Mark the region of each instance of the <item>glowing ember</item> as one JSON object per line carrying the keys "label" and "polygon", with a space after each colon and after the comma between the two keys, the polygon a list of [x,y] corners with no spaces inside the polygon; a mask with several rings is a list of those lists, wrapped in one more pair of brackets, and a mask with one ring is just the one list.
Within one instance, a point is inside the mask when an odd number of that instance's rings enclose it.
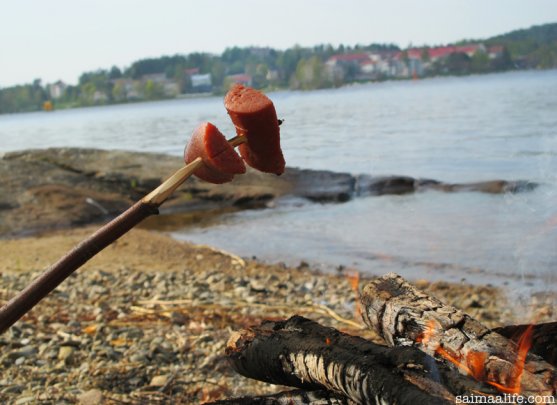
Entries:
{"label": "glowing ember", "polygon": [[420,344],[429,351],[454,364],[458,369],[479,381],[484,382],[493,386],[503,393],[514,394],[520,394],[521,390],[521,380],[527,355],[532,343],[533,328],[535,324],[532,324],[527,328],[518,341],[517,350],[517,355],[508,382],[504,384],[494,381],[489,380],[486,375],[485,368],[486,361],[488,360],[489,354],[484,352],[471,351],[463,355],[455,353],[441,346],[436,338],[439,330],[442,330],[439,325],[434,319],[427,322],[423,331],[414,341]]}

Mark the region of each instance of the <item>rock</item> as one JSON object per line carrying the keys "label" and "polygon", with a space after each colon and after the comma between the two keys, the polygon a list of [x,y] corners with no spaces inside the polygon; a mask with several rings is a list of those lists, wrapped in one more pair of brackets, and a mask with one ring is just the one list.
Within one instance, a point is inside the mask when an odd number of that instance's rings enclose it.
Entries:
{"label": "rock", "polygon": [[144,363],[148,361],[148,352],[146,351],[141,351],[139,352],[134,354],[130,356],[129,361],[130,359],[130,362]]}
{"label": "rock", "polygon": [[374,177],[365,175],[360,175],[357,179],[357,193],[362,196],[371,195],[400,194],[406,194],[416,191],[417,185],[417,180],[411,177],[405,176]]}
{"label": "rock", "polygon": [[20,358],[28,358],[34,356],[38,351],[36,347],[30,345],[26,346],[25,346],[19,350],[15,351],[12,352],[8,354],[8,357],[13,360]]}
{"label": "rock", "polygon": [[81,405],[99,405],[103,403],[103,396],[102,392],[98,389],[92,389],[90,390],[85,392],[79,395],[77,399],[78,399],[78,403]]}
{"label": "rock", "polygon": [[18,398],[14,403],[14,405],[20,405],[29,404],[35,402],[35,397],[33,396],[20,396],[22,397],[18,397]]}
{"label": "rock", "polygon": [[289,182],[292,188],[290,195],[303,197],[314,202],[345,202],[353,198],[355,193],[356,178],[348,173],[338,173],[320,170],[308,170],[287,168],[285,172],[281,177]]}
{"label": "rock", "polygon": [[[10,179],[0,183],[0,234],[8,236],[48,229],[66,227],[97,222],[113,217],[129,207],[131,203],[156,187],[182,164],[181,158],[158,154],[76,148],[52,148],[43,150],[31,150],[7,153],[0,157],[0,179]],[[341,203],[358,196],[411,193],[420,190],[433,189],[443,191],[473,191],[491,193],[520,192],[533,190],[537,184],[526,181],[510,181],[500,180],[463,184],[446,184],[435,180],[398,176],[375,177],[367,175],[354,176],[348,173],[338,173],[330,171],[287,168],[283,176],[271,176],[249,169],[245,175],[239,176],[231,183],[215,185],[192,178],[185,183],[162,208],[162,213],[173,214],[181,212],[219,215],[231,207],[242,209],[268,207],[277,198],[285,196],[300,197],[314,202],[327,203]],[[173,227],[181,227],[196,221],[195,216],[174,216]],[[161,226],[165,225],[164,218],[152,220]]]}
{"label": "rock", "polygon": [[172,311],[170,315],[171,319],[171,320],[173,324],[182,325],[186,324],[188,320],[187,316],[186,316],[180,312]]}
{"label": "rock", "polygon": [[73,356],[75,349],[73,346],[61,346],[59,350],[57,358],[65,363],[69,363],[73,360]]}
{"label": "rock", "polygon": [[159,376],[154,376],[151,380],[149,385],[152,386],[157,387],[161,387],[165,385],[168,381],[169,377],[168,375],[157,375]]}
{"label": "rock", "polygon": [[265,284],[261,281],[256,279],[254,279],[250,281],[250,287],[252,292],[261,293],[266,292],[268,291]]}
{"label": "rock", "polygon": [[1,389],[0,392],[1,393],[8,394],[15,393],[13,394],[18,394],[22,393],[25,387],[22,385],[14,384],[16,385],[11,385]]}
{"label": "rock", "polygon": [[430,284],[431,283],[427,280],[423,279],[419,279],[414,282],[414,284],[415,286],[420,289],[426,289]]}

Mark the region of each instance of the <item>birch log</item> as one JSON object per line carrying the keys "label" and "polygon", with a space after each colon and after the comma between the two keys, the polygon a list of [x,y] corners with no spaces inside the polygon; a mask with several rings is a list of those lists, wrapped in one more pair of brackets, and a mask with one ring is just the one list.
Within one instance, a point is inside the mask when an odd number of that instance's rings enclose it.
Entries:
{"label": "birch log", "polygon": [[390,346],[414,346],[438,358],[441,350],[460,362],[460,371],[466,374],[472,374],[480,380],[499,385],[502,392],[515,392],[524,395],[555,395],[557,387],[557,375],[553,366],[543,360],[538,356],[530,354],[526,356],[523,370],[516,366],[518,354],[516,343],[489,329],[463,312],[436,299],[415,288],[400,276],[391,273],[369,283],[362,291],[363,318],[367,325],[378,332]]}
{"label": "birch log", "polygon": [[[532,336],[532,347],[530,348],[530,352],[536,354],[552,365],[557,367],[557,322],[550,322],[533,325]],[[517,342],[530,325],[510,325],[496,328],[492,330],[498,333],[516,342]]]}
{"label": "birch log", "polygon": [[325,389],[344,396],[358,404],[444,404],[454,402],[454,395],[465,395],[471,392],[489,392],[489,388],[474,381],[447,367],[438,367],[433,358],[414,348],[403,347],[391,348],[375,344],[364,339],[344,334],[332,328],[327,328],[305,318],[295,316],[286,321],[276,322],[267,321],[260,325],[234,334],[228,342],[226,353],[236,371],[247,377],[275,384],[285,385],[310,390]]}
{"label": "birch log", "polygon": [[275,394],[260,396],[250,396],[221,400],[204,404],[207,405],[354,405],[355,403],[340,395],[324,390],[310,391],[298,390],[283,391]]}

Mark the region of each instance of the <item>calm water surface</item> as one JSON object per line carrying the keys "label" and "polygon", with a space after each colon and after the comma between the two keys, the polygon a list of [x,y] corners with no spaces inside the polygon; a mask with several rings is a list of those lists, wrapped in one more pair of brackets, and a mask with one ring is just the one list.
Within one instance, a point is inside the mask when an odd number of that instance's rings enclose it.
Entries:
{"label": "calm water surface", "polygon": [[[294,264],[304,259],[327,270],[342,265],[375,274],[393,270],[409,277],[488,282],[514,289],[557,290],[557,71],[543,71],[359,85],[340,89],[309,92],[277,92],[271,94],[281,118],[285,119],[281,134],[286,159],[289,166],[373,174],[396,174],[458,182],[498,179],[536,181],[541,186],[533,192],[511,195],[488,195],[476,193],[449,194],[428,192],[412,195],[361,198],[341,205],[321,205],[292,200],[279,201],[274,209],[236,213],[225,216],[218,225],[174,232],[175,237],[213,245],[245,255]],[[76,146],[161,152],[180,156],[192,130],[201,121],[210,120],[230,135],[233,131],[220,99],[215,97],[38,113],[0,116],[0,151],[57,146]]]}

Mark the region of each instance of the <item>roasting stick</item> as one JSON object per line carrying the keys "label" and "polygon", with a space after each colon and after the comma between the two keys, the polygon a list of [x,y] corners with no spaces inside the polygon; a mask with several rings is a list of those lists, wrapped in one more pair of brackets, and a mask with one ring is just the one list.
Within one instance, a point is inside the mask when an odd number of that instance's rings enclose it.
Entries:
{"label": "roasting stick", "polygon": [[[4,332],[74,272],[91,258],[149,216],[158,214],[158,207],[166,201],[174,191],[192,175],[203,163],[203,158],[199,157],[177,171],[154,190],[117,217],[103,226],[87,238],[82,241],[34,280],[0,309],[0,335]],[[228,140],[230,146],[235,147],[247,141],[245,136],[237,136]]]}

